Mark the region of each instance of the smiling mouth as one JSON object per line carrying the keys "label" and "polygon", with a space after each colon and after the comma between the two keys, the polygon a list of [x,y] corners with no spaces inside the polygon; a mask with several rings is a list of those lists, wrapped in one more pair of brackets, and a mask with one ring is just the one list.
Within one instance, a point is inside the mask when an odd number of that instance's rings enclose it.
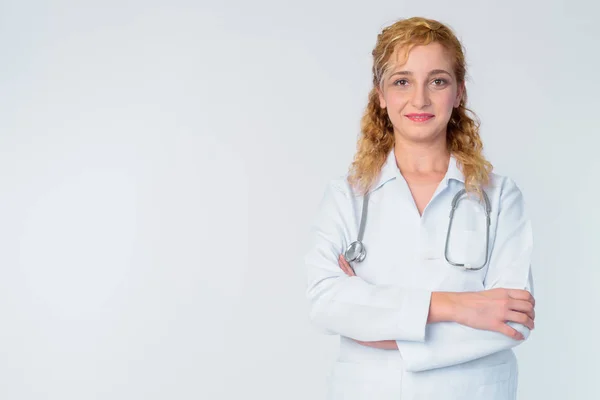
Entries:
{"label": "smiling mouth", "polygon": [[405,116],[413,122],[424,122],[434,118],[434,115],[430,114],[410,114]]}

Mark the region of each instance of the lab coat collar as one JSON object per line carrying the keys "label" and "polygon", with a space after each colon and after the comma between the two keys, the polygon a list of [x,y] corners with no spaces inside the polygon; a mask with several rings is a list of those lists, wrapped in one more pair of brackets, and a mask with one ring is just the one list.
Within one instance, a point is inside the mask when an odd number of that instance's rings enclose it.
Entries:
{"label": "lab coat collar", "polygon": [[387,158],[382,167],[380,173],[378,180],[372,188],[371,191],[375,191],[389,181],[397,178],[402,176],[397,166],[394,150],[393,146],[389,152]]}
{"label": "lab coat collar", "polygon": [[451,154],[449,162],[449,164],[447,172],[444,178],[445,182],[448,183],[450,179],[453,179],[458,181],[464,184],[465,180],[464,175],[460,169],[458,165],[458,162],[455,157]]}
{"label": "lab coat collar", "polygon": [[[402,177],[396,162],[394,150],[393,148],[388,154],[387,158],[381,169],[379,177],[376,183],[372,188],[371,191],[375,191],[389,181],[397,178]],[[458,181],[464,183],[464,175],[458,166],[456,158],[451,154],[448,167],[445,177],[443,178],[443,182],[447,185],[450,180],[453,179]]]}

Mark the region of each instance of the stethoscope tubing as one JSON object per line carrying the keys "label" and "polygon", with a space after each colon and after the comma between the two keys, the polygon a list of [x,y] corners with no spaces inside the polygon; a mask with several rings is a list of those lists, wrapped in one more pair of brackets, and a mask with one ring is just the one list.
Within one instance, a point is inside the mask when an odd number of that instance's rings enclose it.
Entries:
{"label": "stethoscope tubing", "polygon": [[[455,211],[458,206],[460,199],[467,193],[466,189],[462,189],[452,198],[449,220],[444,249],[444,258],[450,265],[472,271],[480,270],[486,266],[489,258],[489,235],[491,220],[490,216],[491,212],[491,204],[487,193],[482,189],[484,204],[484,209],[486,220],[486,242],[485,259],[482,265],[475,267],[469,264],[463,263],[458,263],[451,260],[448,255],[449,247],[450,234]],[[370,196],[370,192],[366,193],[363,199],[361,218],[357,240],[353,242],[349,245],[344,253],[344,257],[348,263],[353,262],[362,262],[366,257],[366,249],[362,240],[363,240],[368,211],[368,204]]]}

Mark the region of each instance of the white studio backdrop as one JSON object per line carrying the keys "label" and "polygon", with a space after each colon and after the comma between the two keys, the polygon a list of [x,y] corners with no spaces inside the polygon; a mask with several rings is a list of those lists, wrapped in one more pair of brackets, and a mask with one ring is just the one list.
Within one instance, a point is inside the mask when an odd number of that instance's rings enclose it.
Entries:
{"label": "white studio backdrop", "polygon": [[320,335],[308,322],[303,257],[310,222],[328,180],[345,172],[352,158],[371,79],[371,51],[380,30],[397,19],[416,15],[438,19],[454,28],[467,49],[469,105],[481,119],[485,152],[499,173],[511,176],[524,192],[535,229],[534,271],[537,306],[536,331],[517,351],[520,365],[519,399],[596,399],[600,265],[594,250],[599,241],[598,173],[599,33],[591,18],[600,11],[595,2],[573,1],[466,2],[332,1],[4,1],[0,2],[0,371],[0,398],[9,400],[154,399],[324,399],[326,375],[336,355],[337,337]]}

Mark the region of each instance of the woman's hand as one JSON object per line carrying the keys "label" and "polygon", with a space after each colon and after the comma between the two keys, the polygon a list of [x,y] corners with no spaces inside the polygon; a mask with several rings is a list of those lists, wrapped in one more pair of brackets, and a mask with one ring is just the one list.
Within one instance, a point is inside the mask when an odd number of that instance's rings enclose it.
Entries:
{"label": "woman's hand", "polygon": [[499,332],[516,340],[524,340],[521,333],[509,326],[506,322],[514,322],[522,324],[532,330],[534,329],[535,309],[535,300],[531,294],[525,290],[498,288],[477,292],[451,293],[454,313],[453,320],[461,324],[475,328]]}
{"label": "woman's hand", "polygon": [[[380,349],[393,350],[397,350],[398,348],[396,343],[394,340],[374,341],[369,342],[361,341],[354,339],[353,340],[362,345],[366,346]],[[343,255],[340,255],[338,261],[340,268],[349,276],[357,276],[353,270],[349,264],[345,259]]]}

